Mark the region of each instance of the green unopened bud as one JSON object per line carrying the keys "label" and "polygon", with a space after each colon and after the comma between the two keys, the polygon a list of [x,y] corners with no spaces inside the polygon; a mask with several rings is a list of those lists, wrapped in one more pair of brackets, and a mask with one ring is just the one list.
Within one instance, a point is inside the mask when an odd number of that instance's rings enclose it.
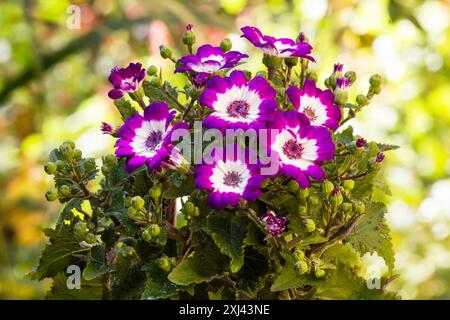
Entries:
{"label": "green unopened bud", "polygon": [[105,155],[104,162],[105,164],[109,166],[114,166],[116,163],[116,156],[111,154],[106,156]]}
{"label": "green unopened bud", "polygon": [[85,170],[88,171],[94,170],[96,167],[95,159],[93,158],[89,158],[84,162],[84,166],[83,164]]}
{"label": "green unopened bud", "polygon": [[160,187],[156,185],[152,187],[149,191],[149,196],[154,199],[158,199],[160,197],[162,192]]}
{"label": "green unopened bud", "polygon": [[165,255],[162,256],[156,260],[156,264],[157,264],[159,268],[165,272],[169,272],[171,270],[171,266],[170,259]]}
{"label": "green unopened bud", "polygon": [[335,207],[341,205],[343,201],[343,197],[341,192],[339,191],[335,192],[333,192],[331,198],[331,202]]}
{"label": "green unopened bud", "polygon": [[364,213],[365,211],[365,207],[364,203],[357,202],[359,203],[353,203],[353,211],[358,214]]}
{"label": "green unopened bud", "polygon": [[60,160],[57,160],[55,163],[57,167],[57,170],[60,171],[64,170],[65,166],[65,165],[64,161]]}
{"label": "green unopened bud", "polygon": [[358,96],[357,94],[356,100],[356,104],[357,102],[358,106],[366,106],[368,104],[368,100],[367,96],[363,94],[359,94]]}
{"label": "green unopened bud", "polygon": [[335,98],[335,103],[339,105],[344,105],[347,103],[348,99],[348,92],[345,90],[337,90],[334,92]]}
{"label": "green unopened bud", "polygon": [[48,163],[44,165],[44,169],[47,174],[52,175],[56,173],[57,169],[57,165],[53,162],[48,162]]}
{"label": "green unopened bud", "polygon": [[326,196],[330,195],[333,190],[334,190],[334,186],[332,182],[327,180],[323,182],[322,187],[322,191],[325,196]]}
{"label": "green unopened bud", "polygon": [[63,185],[59,187],[58,192],[60,196],[65,197],[69,196],[71,194],[71,190],[69,186],[65,185]]}
{"label": "green unopened bud", "polygon": [[89,244],[94,244],[96,242],[96,238],[94,234],[92,233],[87,233],[86,238],[85,236],[85,241]]}
{"label": "green unopened bud", "polygon": [[63,153],[71,152],[74,148],[75,150],[75,143],[72,141],[69,140],[64,142],[63,143],[60,147],[60,151]]}
{"label": "green unopened bud", "polygon": [[348,202],[344,202],[343,204],[342,202],[341,208],[344,213],[348,213],[351,212],[352,208],[352,204]]}
{"label": "green unopened bud", "polygon": [[161,230],[159,226],[160,225],[155,224],[151,224],[147,229],[148,230],[150,234],[153,238],[158,236],[160,234]]}
{"label": "green unopened bud", "polygon": [[296,65],[297,65],[298,61],[298,58],[285,58],[284,61],[286,65],[292,67]]}
{"label": "green unopened bud", "polygon": [[263,59],[263,64],[269,69],[276,69],[280,67],[283,60],[283,59],[276,56],[268,55],[269,54],[264,54]]}
{"label": "green unopened bud", "polygon": [[316,226],[313,220],[311,219],[305,219],[304,222],[305,224],[305,228],[307,232],[313,232],[316,228]]}
{"label": "green unopened bud", "polygon": [[330,80],[330,78],[326,78],[324,81],[324,85],[328,88],[330,88],[328,89],[332,88]]}
{"label": "green unopened bud", "polygon": [[141,234],[141,238],[145,241],[149,241],[153,238],[152,237],[151,233],[149,229],[145,229]]}
{"label": "green unopened bud", "polygon": [[153,76],[157,75],[158,71],[157,67],[154,65],[152,65],[147,68],[147,73],[149,76]]}
{"label": "green unopened bud", "polygon": [[53,191],[50,191],[50,190],[46,192],[45,195],[47,201],[55,201],[58,197],[58,196],[57,192]]}
{"label": "green unopened bud", "polygon": [[225,53],[231,50],[232,46],[232,41],[228,38],[226,38],[221,41],[220,46],[221,47],[223,52]]}
{"label": "green unopened bud", "polygon": [[343,187],[347,190],[353,190],[353,189],[355,185],[355,181],[350,179],[346,180],[344,180],[343,185]]}
{"label": "green unopened bud", "polygon": [[304,188],[306,189],[302,189],[301,192],[302,197],[305,199],[309,196],[310,192],[310,189],[308,188]]}
{"label": "green unopened bud", "polygon": [[82,157],[82,151],[78,149],[74,149],[72,155],[75,160],[80,160]]}
{"label": "green unopened bud", "polygon": [[196,37],[194,32],[190,31],[186,31],[183,35],[182,40],[184,44],[188,46],[192,46],[196,41]]}
{"label": "green unopened bud", "polygon": [[321,278],[325,276],[325,271],[322,269],[318,268],[315,272],[315,276],[318,278]]}
{"label": "green unopened bud", "polygon": [[194,215],[196,206],[191,202],[189,201],[185,203],[182,210],[185,215],[190,216]]}
{"label": "green unopened bud", "polygon": [[309,267],[306,261],[302,260],[301,261],[297,261],[294,266],[295,269],[299,275],[302,275],[308,272],[309,268]]}
{"label": "green unopened bud", "polygon": [[298,214],[302,216],[305,216],[307,213],[307,207],[303,205],[299,205],[297,209]]}
{"label": "green unopened bud", "polygon": [[172,57],[172,50],[166,46],[162,45],[158,48],[160,49],[160,54],[163,59],[171,59]]}
{"label": "green unopened bud", "polygon": [[380,93],[381,91],[381,86],[377,86],[379,87],[370,87],[370,92],[376,95]]}
{"label": "green unopened bud", "polygon": [[140,196],[136,196],[131,199],[131,204],[134,209],[138,210],[144,208],[145,204],[145,200],[141,197]]}
{"label": "green unopened bud", "polygon": [[304,251],[301,250],[297,248],[294,253],[295,258],[299,261],[304,260],[305,256],[305,255]]}
{"label": "green unopened bud", "polygon": [[111,167],[107,165],[103,165],[101,168],[102,173],[105,175],[109,174],[110,173],[112,169]]}
{"label": "green unopened bud", "polygon": [[317,82],[318,78],[317,74],[314,72],[308,72],[306,75],[306,79],[311,80],[315,82]]}
{"label": "green unopened bud", "polygon": [[312,206],[317,206],[319,203],[319,198],[316,196],[312,196],[308,197],[309,204]]}
{"label": "green unopened bud", "polygon": [[357,77],[356,73],[353,71],[347,71],[344,75],[345,78],[349,79],[350,83],[351,84],[352,84],[356,81]]}
{"label": "green unopened bud", "polygon": [[159,77],[155,76],[150,79],[150,85],[154,87],[160,88],[162,86],[161,79]]}
{"label": "green unopened bud", "polygon": [[372,87],[377,87],[381,86],[382,82],[382,78],[381,75],[377,74],[375,74],[370,77],[369,82]]}
{"label": "green unopened bud", "polygon": [[287,190],[291,192],[297,192],[299,189],[299,185],[296,180],[292,180],[288,182],[287,186]]}

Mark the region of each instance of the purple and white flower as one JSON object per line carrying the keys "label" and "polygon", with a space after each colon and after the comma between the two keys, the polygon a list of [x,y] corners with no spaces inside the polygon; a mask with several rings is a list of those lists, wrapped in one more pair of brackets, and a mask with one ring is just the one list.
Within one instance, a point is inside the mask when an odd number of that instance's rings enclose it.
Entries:
{"label": "purple and white flower", "polygon": [[213,164],[201,164],[196,167],[195,172],[195,183],[197,188],[211,190],[207,200],[207,205],[214,208],[222,209],[228,206],[236,206],[240,198],[250,201],[256,201],[256,199],[261,193],[260,188],[264,178],[259,173],[259,166],[256,164],[250,164],[245,161],[245,157],[239,154],[233,157],[229,155],[224,156],[215,154]]}
{"label": "purple and white flower", "polygon": [[334,96],[330,89],[322,90],[316,87],[315,81],[310,80],[306,80],[303,87],[300,89],[294,86],[290,87],[286,92],[292,104],[304,117],[307,122],[308,123],[313,126],[320,126],[327,127],[333,130],[338,128],[341,117],[341,112],[338,106],[334,102]]}
{"label": "purple and white flower", "polygon": [[131,63],[125,68],[121,68],[117,66],[112,69],[109,76],[109,80],[114,88],[108,92],[108,96],[112,99],[119,99],[127,92],[134,92],[139,89],[146,75],[146,71],[140,63]]}
{"label": "purple and white flower", "polygon": [[177,129],[188,129],[188,124],[180,122],[170,125],[175,115],[175,111],[170,112],[166,103],[162,102],[154,102],[144,109],[144,115],[136,114],[130,117],[118,131],[119,140],[115,144],[116,149],[115,153],[117,157],[127,157],[125,169],[130,172],[145,164],[151,169],[159,169],[163,161],[168,159],[170,153],[173,148],[172,139],[172,133]]}
{"label": "purple and white flower", "polygon": [[312,51],[312,46],[305,41],[299,41],[297,42],[291,39],[287,38],[276,38],[267,35],[263,35],[259,29],[255,27],[246,26],[240,29],[243,33],[242,37],[247,39],[255,46],[261,48],[264,53],[269,55],[276,56],[282,58],[289,58],[294,57],[305,58],[312,61],[315,61],[313,57],[309,55]]}
{"label": "purple and white flower", "polygon": [[266,230],[274,237],[278,237],[281,233],[285,231],[286,217],[282,216],[281,217],[277,217],[272,211],[268,211],[265,215],[262,216],[262,219],[265,224]]}
{"label": "purple and white flower", "polygon": [[265,122],[273,120],[273,114],[277,106],[276,98],[276,92],[263,77],[258,76],[248,81],[242,71],[233,71],[229,77],[222,78],[217,75],[207,82],[207,88],[200,97],[200,102],[215,111],[204,120],[204,125],[209,128],[216,128],[220,129],[231,128],[239,128],[246,129],[250,127],[255,128],[260,128],[265,126]]}
{"label": "purple and white flower", "polygon": [[329,131],[325,128],[304,125],[297,111],[287,111],[277,125],[279,130],[271,139],[271,147],[272,155],[278,158],[280,162],[280,170],[287,176],[295,179],[302,188],[308,188],[311,184],[309,178],[310,177],[316,180],[322,180],[325,176],[325,171],[318,165],[321,163],[334,157],[335,148]]}
{"label": "purple and white flower", "polygon": [[178,61],[183,66],[176,68],[175,72],[179,72],[192,71],[198,73],[212,74],[222,69],[231,68],[235,66],[241,59],[249,57],[248,55],[235,51],[231,51],[224,53],[221,47],[214,47],[208,44],[199,47],[196,54],[188,55],[183,57]]}

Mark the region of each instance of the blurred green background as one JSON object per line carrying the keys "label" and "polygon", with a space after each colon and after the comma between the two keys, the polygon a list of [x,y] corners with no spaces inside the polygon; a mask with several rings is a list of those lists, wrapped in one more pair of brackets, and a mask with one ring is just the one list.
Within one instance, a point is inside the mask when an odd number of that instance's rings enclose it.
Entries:
{"label": "blurred green background", "polygon": [[[396,272],[401,276],[389,287],[408,299],[450,299],[450,1],[388,0],[277,0],[267,1],[253,0],[165,1],[145,0],[110,1],[106,0],[79,1],[59,0],[2,0],[0,7],[0,299],[41,299],[51,283],[24,281],[24,275],[34,267],[45,240],[40,230],[54,221],[60,204],[44,202],[44,194],[51,182],[41,169],[49,151],[64,140],[73,139],[86,155],[99,157],[112,149],[113,140],[98,131],[101,120],[119,124],[118,114],[107,97],[109,71],[115,65],[126,65],[131,61],[139,61],[146,65],[155,64],[164,68],[166,77],[181,85],[184,77],[172,75],[172,65],[159,57],[158,46],[163,43],[173,47],[178,57],[184,53],[180,38],[187,23],[194,24],[198,44],[209,42],[217,45],[225,37],[231,37],[235,49],[254,54],[242,68],[250,69],[261,67],[261,54],[239,37],[239,27],[252,24],[273,35],[296,37],[299,31],[304,31],[315,48],[314,56],[318,62],[312,67],[319,75],[320,83],[330,73],[335,62],[342,62],[347,70],[355,70],[360,78],[352,90],[353,95],[367,90],[369,75],[380,72],[386,80],[382,92],[366,110],[351,122],[357,133],[371,140],[400,145],[400,149],[386,155],[385,176],[392,190],[392,196],[386,198],[389,204],[388,219],[392,229],[396,253]],[[366,277],[385,271],[383,260],[376,256],[364,256]]]}

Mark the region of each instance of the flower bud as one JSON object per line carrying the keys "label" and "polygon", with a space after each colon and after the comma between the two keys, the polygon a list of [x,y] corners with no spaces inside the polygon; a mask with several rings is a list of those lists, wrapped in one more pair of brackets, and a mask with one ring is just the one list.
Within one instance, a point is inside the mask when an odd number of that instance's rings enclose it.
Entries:
{"label": "flower bud", "polygon": [[355,181],[350,179],[346,180],[344,180],[343,185],[343,187],[347,190],[351,190],[353,189],[355,185]]}
{"label": "flower bud", "polygon": [[325,271],[322,269],[318,268],[315,272],[315,276],[318,278],[321,278],[325,276]]}
{"label": "flower bud", "polygon": [[155,224],[151,224],[147,229],[152,238],[156,237],[160,234],[161,230],[159,226],[160,225]]}
{"label": "flower bud", "polygon": [[106,165],[110,166],[114,166],[116,163],[116,156],[111,154],[106,156],[105,155],[104,161]]}
{"label": "flower bud", "polygon": [[331,197],[331,202],[335,207],[341,205],[343,201],[343,197],[341,191],[339,189],[335,189],[332,194]]}
{"label": "flower bud", "polygon": [[385,156],[383,152],[379,152],[376,157],[375,161],[376,163],[380,163],[384,160]]}
{"label": "flower bud", "polygon": [[48,163],[44,165],[44,169],[47,174],[52,175],[56,173],[57,169],[57,165],[53,162],[48,162]]}
{"label": "flower bud", "polygon": [[298,58],[294,58],[296,57],[292,58],[285,58],[284,61],[286,65],[292,67],[296,65],[297,65],[298,61]]}
{"label": "flower bud", "polygon": [[57,170],[60,171],[64,170],[65,169],[65,165],[64,161],[60,160],[56,160],[58,161],[55,161],[56,167],[57,165]]}
{"label": "flower bud", "polygon": [[305,255],[304,251],[301,250],[297,248],[294,253],[295,258],[299,261],[304,260],[305,256]]}
{"label": "flower bud", "polygon": [[193,216],[195,212],[196,207],[195,206],[192,202],[189,201],[185,203],[182,209],[183,213],[188,216]]}
{"label": "flower bud", "polygon": [[295,269],[299,275],[302,275],[308,272],[309,268],[309,267],[306,261],[302,260],[301,261],[297,261],[294,266]]}
{"label": "flower bud", "polygon": [[64,142],[63,143],[60,147],[61,154],[62,153],[66,153],[71,152],[74,148],[75,150],[75,143],[72,141],[69,140]]}
{"label": "flower bud", "polygon": [[344,75],[345,78],[349,79],[351,85],[352,84],[356,81],[356,79],[357,77],[355,72],[353,71],[347,71]]}
{"label": "flower bud", "polygon": [[145,204],[145,200],[141,197],[140,196],[136,196],[131,199],[131,204],[134,209],[138,210],[144,208]]}
{"label": "flower bud", "polygon": [[333,183],[327,180],[323,182],[322,187],[322,191],[325,196],[329,196],[334,189],[334,187]]}
{"label": "flower bud", "polygon": [[299,186],[297,182],[298,181],[292,180],[288,182],[287,186],[287,190],[291,192],[297,192],[299,190]]}
{"label": "flower bud", "polygon": [[166,46],[162,45],[158,48],[160,49],[160,54],[163,59],[171,59],[172,57],[172,50]]}
{"label": "flower bud", "polygon": [[71,194],[71,190],[69,186],[65,185],[63,185],[59,187],[58,192],[60,196],[65,197],[69,196]]}
{"label": "flower bud", "polygon": [[105,175],[109,174],[111,172],[112,168],[109,166],[105,165],[104,164],[101,168],[102,173]]}
{"label": "flower bud", "polygon": [[344,202],[343,204],[342,202],[341,208],[344,213],[348,213],[351,212],[352,208],[352,204],[348,202]]}
{"label": "flower bud", "polygon": [[150,76],[154,76],[157,75],[158,71],[157,67],[154,65],[150,65],[152,66],[149,66],[147,70],[147,74]]}
{"label": "flower bud", "polygon": [[159,77],[155,76],[150,79],[150,85],[154,87],[160,88],[162,86],[161,79]]}
{"label": "flower bud", "polygon": [[156,260],[156,263],[160,269],[167,273],[170,272],[171,268],[171,264],[169,258],[165,255],[162,256]]}
{"label": "flower bud", "polygon": [[75,160],[80,160],[82,157],[82,151],[78,149],[74,149],[72,155]]}
{"label": "flower bud", "polygon": [[50,190],[46,192],[45,196],[47,201],[54,201],[58,198],[58,194],[54,191],[50,191]]}
{"label": "flower bud", "polygon": [[310,189],[308,188],[304,188],[306,189],[302,189],[300,192],[302,197],[305,199],[309,196],[310,191],[309,191]]}
{"label": "flower bud", "polygon": [[364,203],[357,202],[359,203],[353,203],[353,211],[358,214],[364,213],[365,211],[365,207]]}
{"label": "flower bud", "polygon": [[306,75],[306,79],[311,80],[315,82],[317,82],[318,78],[317,74],[314,72],[308,72]]}
{"label": "flower bud", "polygon": [[355,144],[357,148],[360,148],[366,145],[367,141],[363,138],[358,138]]}
{"label": "flower bud", "polygon": [[186,30],[183,35],[182,40],[184,44],[190,47],[195,43],[196,39],[196,37],[193,31],[192,30],[192,26],[193,25],[189,24],[186,26]]}
{"label": "flower bud", "polygon": [[356,100],[356,104],[357,102],[358,106],[366,106],[368,104],[368,100],[367,96],[363,94],[359,94],[358,96],[357,94]]}
{"label": "flower bud", "polygon": [[85,241],[89,244],[94,244],[96,242],[96,238],[94,234],[92,233],[87,233],[85,239]]}
{"label": "flower bud", "polygon": [[335,103],[339,105],[344,105],[347,103],[348,99],[348,92],[345,90],[341,90],[339,89],[334,92],[335,98]]}
{"label": "flower bud", "polygon": [[298,214],[302,216],[305,216],[307,213],[307,207],[303,205],[299,205],[297,209]]}
{"label": "flower bud", "polygon": [[156,185],[154,186],[149,190],[149,194],[150,198],[157,199],[160,197],[162,192],[160,187]]}
{"label": "flower bud", "polygon": [[263,59],[263,64],[269,69],[276,69],[280,67],[283,59],[276,56],[268,55],[269,54],[264,54]]}
{"label": "flower bud", "polygon": [[308,197],[309,204],[312,206],[317,206],[319,203],[319,198],[316,196],[312,196]]}
{"label": "flower bud", "polygon": [[231,50],[232,46],[232,43],[230,39],[228,38],[226,38],[221,41],[220,46],[222,49],[223,53],[225,53]]}
{"label": "flower bud", "polygon": [[151,233],[149,229],[144,229],[146,230],[142,231],[141,236],[142,240],[147,241],[147,242],[151,240],[152,238],[152,237]]}
{"label": "flower bud", "polygon": [[375,74],[371,76],[369,80],[370,86],[375,87],[380,87],[382,83],[382,79],[381,75],[377,74]]}
{"label": "flower bud", "polygon": [[316,228],[316,226],[313,220],[311,219],[305,219],[304,222],[305,224],[305,228],[307,232],[313,232]]}

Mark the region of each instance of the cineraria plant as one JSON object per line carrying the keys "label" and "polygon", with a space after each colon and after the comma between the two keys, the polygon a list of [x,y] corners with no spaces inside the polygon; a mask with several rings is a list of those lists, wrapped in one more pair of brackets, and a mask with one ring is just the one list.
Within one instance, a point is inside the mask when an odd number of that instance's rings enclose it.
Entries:
{"label": "cineraria plant", "polygon": [[[49,239],[37,267],[29,276],[35,279],[53,278],[53,286],[47,298],[67,299],[385,299],[397,298],[385,288],[393,278],[394,256],[388,227],[384,217],[387,207],[373,196],[389,193],[379,173],[385,152],[396,147],[366,140],[354,134],[347,122],[365,107],[380,90],[382,80],[379,75],[372,75],[367,93],[356,95],[355,101],[349,101],[348,91],[357,78],[353,71],[343,72],[343,64],[336,64],[322,85],[310,67],[315,62],[313,48],[302,33],[296,40],[263,35],[256,27],[244,27],[242,36],[261,51],[262,60],[267,69],[258,71],[236,70],[249,56],[231,49],[231,41],[225,38],[218,48],[205,43],[195,50],[195,35],[189,24],[182,38],[189,54],[177,59],[168,47],[160,46],[161,56],[174,62],[173,71],[184,74],[187,83],[180,89],[165,81],[155,65],[143,70],[141,63],[132,63],[126,68],[114,67],[109,77],[112,87],[108,94],[120,113],[123,123],[115,125],[101,123],[101,130],[115,141],[115,155],[104,155],[100,169],[94,158],[85,158],[73,142],[67,141],[51,152],[45,171],[54,177],[56,189],[46,192],[47,201],[59,200],[64,206],[54,228],[44,230]],[[388,268],[388,276],[380,280],[381,286],[368,286],[360,273],[362,255],[376,253],[383,258]],[[81,270],[80,288],[68,286],[72,279],[69,270]]]}

